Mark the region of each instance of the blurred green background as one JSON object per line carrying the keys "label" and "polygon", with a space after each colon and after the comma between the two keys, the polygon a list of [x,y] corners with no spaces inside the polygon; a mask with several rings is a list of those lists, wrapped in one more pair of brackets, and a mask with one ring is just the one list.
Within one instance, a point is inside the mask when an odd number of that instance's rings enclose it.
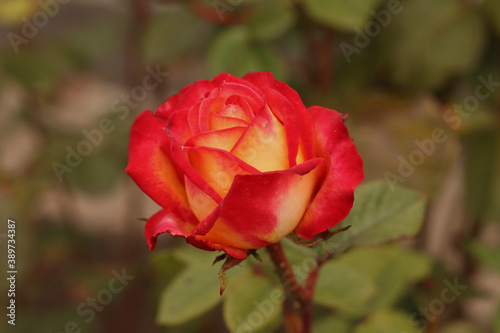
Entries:
{"label": "blurred green background", "polygon": [[[466,292],[425,323],[420,332],[500,332],[500,0],[187,0],[91,0],[0,0],[0,118],[0,270],[7,271],[7,218],[16,220],[16,327],[9,326],[4,312],[7,301],[7,279],[0,279],[2,310],[0,328],[8,332],[197,332],[227,332],[221,306],[216,304],[198,320],[175,326],[166,326],[157,309],[161,291],[183,267],[182,254],[171,257],[166,248],[179,248],[183,242],[166,236],[160,238],[159,250],[148,254],[141,218],[147,218],[159,208],[125,175],[129,129],[136,116],[144,109],[155,109],[162,101],[193,81],[212,78],[221,71],[241,76],[249,71],[268,70],[298,91],[306,106],[322,105],[350,115],[347,124],[365,164],[366,181],[382,179],[390,190],[399,184],[423,193],[428,200],[423,227],[416,239],[396,240],[396,248],[410,248],[433,264],[430,270],[418,274],[391,300],[393,309],[409,314],[426,305],[444,288],[443,281],[458,278],[468,287]],[[335,319],[330,321],[321,303],[316,310],[326,318],[316,329],[321,332],[375,332],[374,328],[350,329],[367,318],[350,316],[349,326]],[[125,271],[129,278],[118,293],[110,282]],[[381,326],[391,313],[384,311],[369,319]],[[194,253],[210,262],[216,254],[199,251]],[[398,321],[411,322],[407,315],[399,314]],[[91,310],[92,297],[102,300]],[[284,329],[274,325],[276,333]]]}

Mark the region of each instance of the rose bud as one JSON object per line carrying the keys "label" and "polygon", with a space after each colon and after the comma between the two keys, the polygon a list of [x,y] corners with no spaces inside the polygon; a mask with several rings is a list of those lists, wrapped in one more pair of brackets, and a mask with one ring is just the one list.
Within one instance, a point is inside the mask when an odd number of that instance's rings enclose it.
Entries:
{"label": "rose bud", "polygon": [[126,171],[143,191],[163,208],[146,222],[145,233],[150,250],[155,249],[157,235],[167,232],[175,236],[181,236],[194,246],[207,250],[221,250],[235,258],[245,258],[249,250],[261,248],[279,241],[290,233],[302,238],[311,239],[315,235],[335,226],[347,216],[353,204],[355,187],[360,184],[364,177],[362,160],[343,122],[343,115],[337,111],[318,106],[305,108],[297,92],[284,83],[276,80],[270,72],[253,72],[240,78],[224,73],[218,75],[212,81],[202,80],[189,85],[168,99],[153,113],[148,110],[139,115],[132,126],[129,145],[129,161]]}

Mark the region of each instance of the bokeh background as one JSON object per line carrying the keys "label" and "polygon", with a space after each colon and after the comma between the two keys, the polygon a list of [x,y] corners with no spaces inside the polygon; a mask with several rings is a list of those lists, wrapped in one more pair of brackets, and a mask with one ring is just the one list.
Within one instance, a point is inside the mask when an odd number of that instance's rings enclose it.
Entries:
{"label": "bokeh background", "polygon": [[[403,242],[432,259],[434,270],[410,288],[402,299],[413,299],[415,309],[422,298],[429,300],[443,288],[444,275],[452,281],[457,277],[468,286],[467,292],[433,318],[422,332],[500,332],[500,0],[478,0],[164,0],[0,0],[0,269],[7,271],[7,218],[16,220],[17,279],[16,284],[17,326],[6,324],[7,279],[0,279],[2,311],[0,325],[2,332],[177,332],[226,332],[219,306],[195,323],[170,328],[156,323],[159,294],[172,276],[148,250],[143,234],[143,221],[159,208],[125,175],[129,129],[136,116],[144,109],[155,109],[162,101],[196,79],[212,79],[218,72],[229,72],[240,76],[249,71],[267,70],[300,92],[306,106],[321,105],[349,114],[347,125],[365,163],[366,180],[383,179],[389,186],[399,184],[425,193],[428,204],[422,230],[415,240]],[[95,298],[123,270],[132,277],[120,292],[107,293],[113,298],[90,316],[89,298]],[[183,243],[165,235],[160,241],[160,250]],[[440,141],[432,134],[438,129]]]}

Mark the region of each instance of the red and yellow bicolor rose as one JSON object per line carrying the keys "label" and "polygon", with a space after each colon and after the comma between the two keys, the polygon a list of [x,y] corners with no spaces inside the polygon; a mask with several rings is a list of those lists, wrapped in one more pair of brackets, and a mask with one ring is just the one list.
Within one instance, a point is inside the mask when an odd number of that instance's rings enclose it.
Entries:
{"label": "red and yellow bicolor rose", "polygon": [[153,113],[148,110],[139,115],[132,126],[129,147],[129,162],[126,170],[140,188],[163,208],[146,222],[145,233],[150,249],[155,249],[157,235],[167,232],[173,235],[185,237],[192,245],[207,250],[222,250],[234,258],[245,259],[248,250],[260,248],[279,241],[290,233],[308,239],[340,223],[349,213],[354,199],[353,192],[364,177],[362,161],[343,122],[342,115],[337,111],[317,106],[305,108],[297,92],[284,83],[276,80],[270,72],[254,72],[240,78],[224,73],[217,76],[211,81],[205,80],[195,82],[169,98]]}

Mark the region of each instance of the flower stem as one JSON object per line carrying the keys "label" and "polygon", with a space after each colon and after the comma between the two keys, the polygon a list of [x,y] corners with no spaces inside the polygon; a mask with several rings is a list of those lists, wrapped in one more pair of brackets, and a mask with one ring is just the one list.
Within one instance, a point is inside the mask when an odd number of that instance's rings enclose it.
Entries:
{"label": "flower stem", "polygon": [[311,333],[312,321],[313,316],[312,309],[312,292],[301,285],[298,280],[284,252],[282,245],[278,242],[267,246],[266,249],[272,259],[285,290],[284,310],[285,314],[285,325],[289,333]]}

